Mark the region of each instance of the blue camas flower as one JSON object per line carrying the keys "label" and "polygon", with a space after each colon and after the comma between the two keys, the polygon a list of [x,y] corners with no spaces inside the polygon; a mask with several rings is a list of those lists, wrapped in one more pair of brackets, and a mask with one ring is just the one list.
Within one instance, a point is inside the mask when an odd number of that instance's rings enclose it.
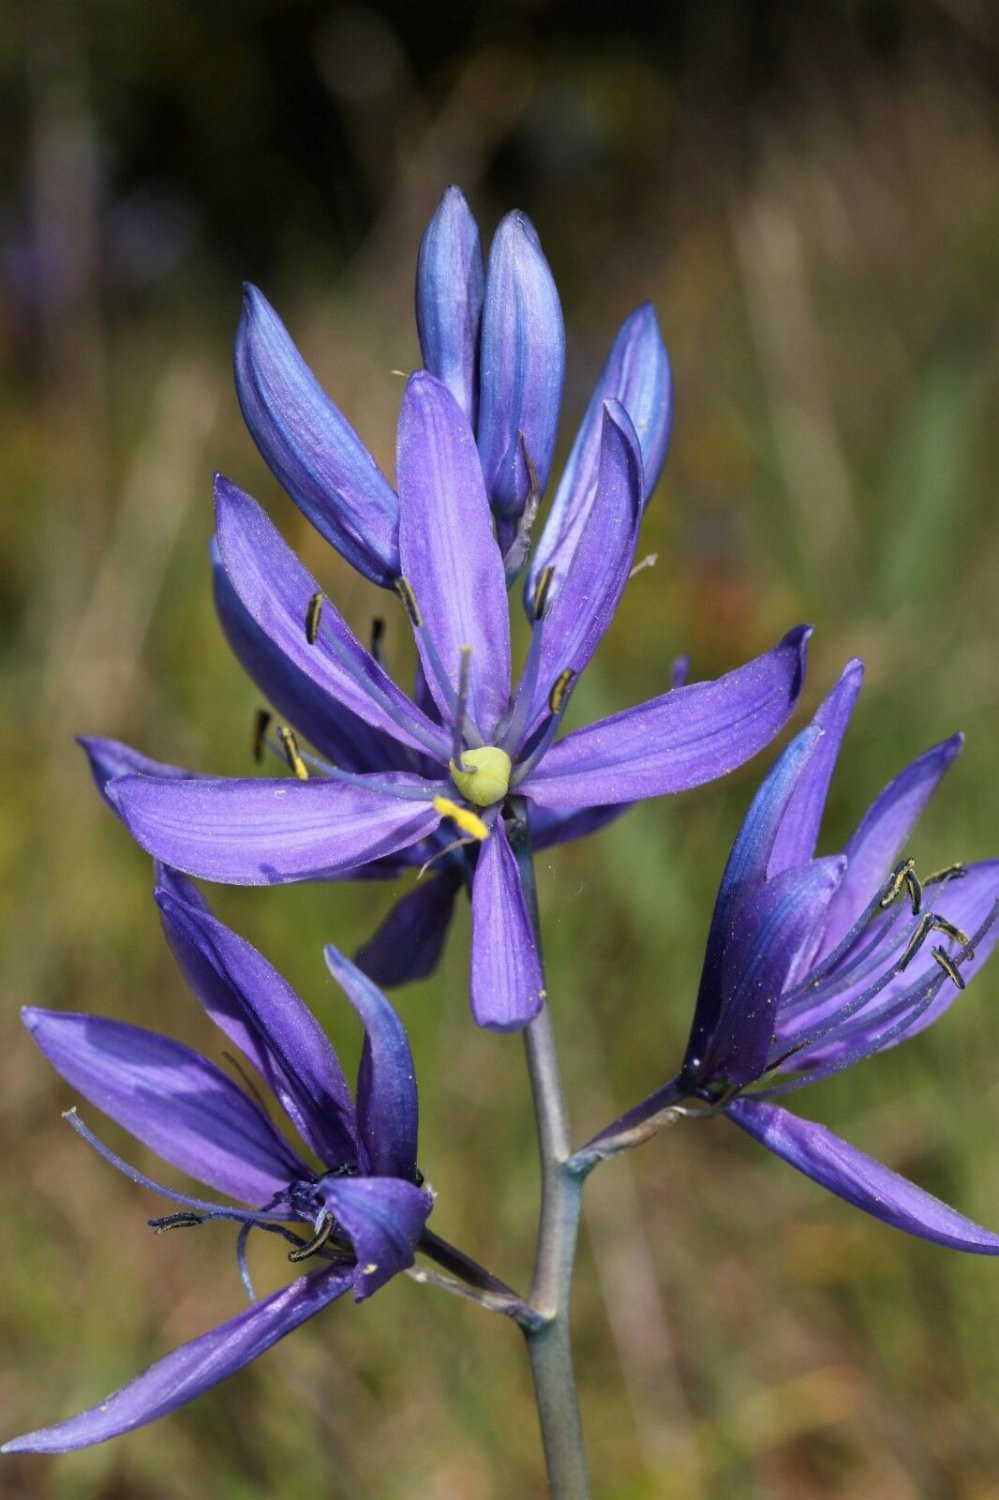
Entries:
{"label": "blue camas flower", "polygon": [[939,1018],[988,957],[997,939],[999,860],[952,866],[919,879],[912,858],[896,862],[923,808],[962,746],[958,735],[929,750],[900,773],[876,798],[841,854],[815,858],[817,835],[832,772],[862,679],[862,665],[853,661],[806,730],[789,745],[759,790],[730,854],[714,910],[691,1035],[681,1071],[667,1086],[607,1129],[581,1155],[598,1154],[615,1140],[688,1100],[701,1101],[710,1113],[721,1112],[773,1152],[831,1191],[888,1224],[951,1247],[979,1253],[999,1254],[999,1236],[981,1228],[822,1126],[798,1117],[773,1101],[911,1037]]}
{"label": "blue camas flower", "polygon": [[165,1415],[230,1375],[350,1289],[360,1301],[413,1263],[433,1200],[416,1165],[417,1095],[410,1049],[402,1025],[384,996],[346,958],[329,948],[328,965],[362,1019],[366,1034],[354,1105],[332,1045],[297,995],[258,952],[214,917],[196,891],[175,873],[163,870],[156,893],[167,937],[181,968],[208,1015],[272,1090],[303,1144],[295,1147],[275,1128],[259,1103],[203,1057],[176,1042],[135,1026],[91,1016],[26,1009],[24,1019],[44,1055],[71,1085],[164,1159],[245,1208],[209,1202],[151,1181],[115,1157],[70,1113],[77,1130],[130,1177],[178,1204],[178,1212],[151,1223],[158,1228],[228,1219],[241,1226],[238,1247],[241,1272],[252,1297],[243,1252],[252,1227],[280,1234],[295,1246],[288,1258],[317,1268],[164,1358],[103,1402],[78,1416],[9,1442],[3,1451],[64,1451],[97,1443]]}
{"label": "blue camas flower", "polygon": [[477,229],[459,192],[450,188],[426,234],[420,256],[416,308],[427,369],[411,376],[401,404],[395,492],[305,367],[272,309],[251,291],[237,341],[237,381],[247,422],[270,465],[311,520],[367,577],[396,586],[414,630],[421,671],[412,699],[386,673],[377,647],[367,652],[253,500],[226,479],[217,479],[216,596],[222,623],[238,656],[280,712],[319,753],[307,755],[284,725],[277,732],[296,779],[228,780],[192,777],[107,741],[87,741],[99,786],[142,845],[173,866],[210,879],[249,885],[387,873],[432,861],[437,875],[406,897],[361,956],[368,971],[385,983],[429,972],[438,955],[458,889],[470,884],[473,910],[472,1009],[479,1023],[501,1029],[523,1026],[543,1003],[541,967],[505,825],[511,795],[525,797],[534,848],[588,831],[634,800],[690,788],[723,775],[762,749],[786,722],[801,689],[807,631],[795,629],[770,652],[715,682],[688,685],[556,740],[572,691],[612,618],[633,564],[641,515],[666,453],[670,414],[668,364],[651,309],[639,309],[619,333],[576,440],[527,577],[525,600],[533,634],[519,678],[512,674],[507,586],[526,565],[534,511],[550,470],[563,376],[563,334],[557,296],[534,230],[520,214],[503,220],[483,275]]}

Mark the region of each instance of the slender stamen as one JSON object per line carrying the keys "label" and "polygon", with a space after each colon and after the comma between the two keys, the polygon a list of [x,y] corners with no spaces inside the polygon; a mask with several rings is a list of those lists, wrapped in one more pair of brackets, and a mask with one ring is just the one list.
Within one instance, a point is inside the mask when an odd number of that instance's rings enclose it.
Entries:
{"label": "slender stamen", "polygon": [[[306,768],[311,768],[327,779],[354,786],[399,800],[422,802],[431,801],[437,789],[448,786],[447,782],[440,780],[425,780],[421,785],[397,784],[380,778],[377,774],[348,772],[332,763],[298,748],[299,758]],[[283,744],[268,738],[265,742],[267,748],[282,760],[287,760],[287,753]]]}
{"label": "slender stamen", "polygon": [[[401,576],[395,580],[396,591],[403,603],[417,637],[425,669],[429,669],[439,689],[454,723],[458,720],[459,700],[456,691],[444,669],[431,634],[424,624],[412,586],[405,577]],[[463,712],[463,735],[466,741],[476,748],[481,748],[486,742],[465,708]]]}
{"label": "slender stamen", "polygon": [[[332,626],[324,618],[319,625],[318,639],[320,634],[324,645],[328,647],[340,666],[374,704],[393,721],[404,727],[407,733],[437,760],[442,760],[446,754],[446,743],[434,735],[421,719],[414,705],[392,700],[380,685],[376,673],[372,671],[360,671],[357,661],[353,660]],[[407,706],[415,709],[412,715],[404,711]],[[382,670],[376,660],[374,664],[378,671]]]}
{"label": "slender stamen", "polygon": [[898,964],[899,971],[906,968],[931,931],[938,930],[963,947],[968,947],[970,940],[964,932],[946,919],[928,912],[917,925]]}
{"label": "slender stamen", "polygon": [[254,720],[254,730],[252,744],[252,754],[254,762],[259,765],[262,761],[265,743],[268,729],[272,720],[272,715],[269,710],[261,708],[257,710]]}
{"label": "slender stamen", "polygon": [[946,882],[952,879],[961,879],[968,875],[968,868],[959,861],[948,866],[938,870],[923,878],[922,883],[924,887],[934,884]]}
{"label": "slender stamen", "polygon": [[242,1226],[238,1235],[236,1248],[237,1264],[241,1281],[251,1304],[257,1300],[249,1272],[247,1257],[247,1244],[250,1232],[255,1227],[251,1222]]}
{"label": "slender stamen", "polygon": [[966,989],[966,983],[956,964],[941,946],[934,946],[931,950],[931,954],[945,974],[961,990]]}
{"label": "slender stamen", "polygon": [[550,715],[529,755],[516,769],[511,779],[510,788],[514,790],[521,784],[547,752],[558,731],[568,705],[570,694],[569,690],[576,674],[572,669],[567,668],[558,675],[550,691],[548,704]]}
{"label": "slender stamen", "polygon": [[532,617],[535,622],[541,621],[546,612],[555,576],[555,567],[551,564],[547,564],[542,570],[537,580],[532,601]]}
{"label": "slender stamen", "polygon": [[292,730],[287,725],[279,725],[276,731],[283,751],[290,768],[299,780],[306,782],[309,778],[309,772],[299,749],[297,738]]}
{"label": "slender stamen", "polygon": [[572,668],[566,668],[558,675],[550,691],[548,703],[550,711],[553,716],[558,716],[565,706],[566,696],[576,674]]}
{"label": "slender stamen", "polygon": [[324,1247],[336,1228],[336,1220],[330,1212],[323,1217],[319,1228],[313,1238],[299,1248],[289,1251],[287,1257],[290,1262],[296,1263],[306,1260]]}
{"label": "slender stamen", "polygon": [[890,880],[880,900],[880,905],[884,908],[889,907],[897,898],[914,870],[915,860],[910,857],[899,864],[892,873]]}
{"label": "slender stamen", "polygon": [[385,631],[385,619],[377,616],[372,618],[371,630],[370,653],[379,665],[384,668],[383,643]]}
{"label": "slender stamen", "polygon": [[438,795],[433,798],[433,806],[441,816],[450,818],[462,832],[479,841],[484,841],[489,835],[489,826],[484,820],[467,808],[463,807],[446,796]]}
{"label": "slender stamen", "polygon": [[192,1228],[202,1225],[205,1221],[205,1216],[188,1210],[181,1210],[166,1216],[147,1220],[147,1225],[158,1235],[177,1228]]}
{"label": "slender stamen", "polygon": [[452,760],[460,769],[464,769],[461,758],[464,738],[464,729],[468,697],[472,647],[467,645],[460,648],[459,659],[459,683],[455,715],[452,734]]}
{"label": "slender stamen", "polygon": [[320,591],[313,594],[310,599],[306,610],[305,625],[306,640],[310,646],[315,645],[318,635],[324,599],[323,593]]}

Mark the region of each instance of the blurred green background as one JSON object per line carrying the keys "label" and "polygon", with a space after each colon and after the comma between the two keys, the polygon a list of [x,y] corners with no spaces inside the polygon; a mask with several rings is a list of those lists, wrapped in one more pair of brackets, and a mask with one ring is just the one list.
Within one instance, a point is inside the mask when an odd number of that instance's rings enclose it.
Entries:
{"label": "blurred green background", "polygon": [[[0,1403],[5,1436],[79,1410],[163,1352],[241,1307],[231,1234],[222,1226],[154,1239],[144,1222],[159,1206],[89,1154],[59,1118],[72,1099],[20,1032],[16,1009],[24,1001],[133,1019],[219,1054],[168,956],[150,903],[150,866],[94,795],[74,732],[106,733],[200,770],[247,772],[254,692],[226,652],[209,600],[210,471],[219,466],[258,496],[362,633],[380,600],[321,544],[266,472],[239,418],[228,365],[243,276],[264,286],[327,387],[391,473],[399,378],[419,361],[410,302],[418,237],[446,182],[460,182],[487,232],[512,205],[534,216],[562,293],[570,345],[562,452],[619,321],[642,298],[654,300],[671,353],[677,394],[673,449],[641,543],[659,562],[639,575],[572,708],[578,722],[661,691],[680,650],[703,677],[731,668],[803,618],[816,623],[807,708],[854,653],[867,659],[868,681],[832,793],[825,847],[836,849],[876,790],[926,745],[963,726],[969,745],[916,838],[923,869],[996,852],[999,526],[995,517],[999,261],[998,16],[987,0],[643,3],[339,4],[310,0],[7,0],[0,22],[0,518],[3,943]],[[611,1500],[999,1498],[999,1265],[912,1242],[833,1201],[720,1123],[680,1129],[592,1179],[575,1306],[578,1366],[596,1493]],[[192,1407],[142,1433],[74,1457],[3,1460],[0,1494],[31,1500],[272,1500],[278,1494],[348,1500],[477,1500],[544,1493],[526,1364],[513,1327],[401,1278],[363,1309],[342,1304]],[[539,872],[553,1003],[578,1140],[663,1080],[683,1045],[716,879],[765,758],[722,784],[635,812],[590,842],[544,856]],[[434,1226],[520,1286],[529,1278],[537,1175],[519,1042],[475,1032],[465,1002],[467,911],[436,979],[397,997],[412,1034],[424,1099],[421,1161],[439,1192]],[[934,1032],[795,1101],[971,1215],[999,1226],[999,970],[984,975]],[[397,894],[385,887],[213,892],[218,910],[262,947],[314,1005],[352,1066],[359,1030],[320,961],[324,940],[352,949]],[[258,1285],[287,1273],[279,1249],[255,1246]],[[391,615],[389,650],[404,662],[402,615]]]}

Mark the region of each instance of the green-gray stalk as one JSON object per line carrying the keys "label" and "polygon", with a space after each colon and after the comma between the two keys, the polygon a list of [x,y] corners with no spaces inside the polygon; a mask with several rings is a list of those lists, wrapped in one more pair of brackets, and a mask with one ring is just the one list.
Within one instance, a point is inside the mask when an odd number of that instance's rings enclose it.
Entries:
{"label": "green-gray stalk", "polygon": [[[583,1176],[571,1166],[572,1154],[567,1113],[550,1014],[547,1000],[537,1018],[524,1029],[525,1050],[538,1134],[542,1197],[530,1305],[537,1318],[521,1324],[528,1348],[552,1500],[587,1500],[589,1485],[571,1349],[569,1316],[572,1278],[575,1263],[582,1198]],[[536,888],[526,809],[522,798],[511,798],[516,818],[509,834],[540,955],[541,941]]]}

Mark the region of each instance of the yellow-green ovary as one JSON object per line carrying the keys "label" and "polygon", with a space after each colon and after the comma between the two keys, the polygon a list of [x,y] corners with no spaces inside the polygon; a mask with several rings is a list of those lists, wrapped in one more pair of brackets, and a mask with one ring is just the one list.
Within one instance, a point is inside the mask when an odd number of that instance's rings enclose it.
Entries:
{"label": "yellow-green ovary", "polygon": [[486,746],[481,748],[464,751],[458,764],[451,760],[449,766],[452,779],[458,790],[466,800],[478,806],[488,806],[502,799],[508,791],[512,769],[511,757],[499,747]]}

